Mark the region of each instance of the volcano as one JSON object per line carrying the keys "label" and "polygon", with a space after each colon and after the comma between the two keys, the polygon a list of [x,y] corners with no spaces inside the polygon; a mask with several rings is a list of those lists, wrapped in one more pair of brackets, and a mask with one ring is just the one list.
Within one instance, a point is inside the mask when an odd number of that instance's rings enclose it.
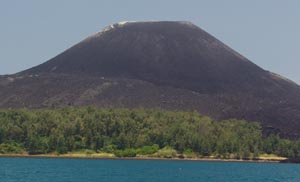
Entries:
{"label": "volcano", "polygon": [[101,107],[124,108],[157,108],[181,111],[196,111],[218,120],[233,118],[259,122],[261,123],[265,134],[278,133],[285,137],[292,138],[300,138],[300,86],[281,76],[263,69],[256,65],[197,26],[189,22],[177,21],[159,21],[155,22],[120,22],[107,27],[46,62],[37,66],[12,75],[0,76],[0,108],[48,108],[64,106],[86,106],[91,105]]}

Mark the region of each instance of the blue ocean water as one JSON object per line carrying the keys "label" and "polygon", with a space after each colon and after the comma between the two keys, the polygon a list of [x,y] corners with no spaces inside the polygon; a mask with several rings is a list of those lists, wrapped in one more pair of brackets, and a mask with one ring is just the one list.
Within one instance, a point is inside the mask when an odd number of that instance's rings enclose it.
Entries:
{"label": "blue ocean water", "polygon": [[108,181],[133,182],[137,181],[146,182],[155,182],[159,181],[166,182],[193,182],[197,181],[210,182],[224,181],[236,182],[240,181],[271,182],[282,182],[287,181],[296,182],[300,182],[300,165],[294,164],[262,163],[249,163],[227,162],[206,162],[184,161],[169,161],[147,160],[100,160],[78,159],[43,159],[21,158],[0,158],[0,181],[3,182],[88,182],[103,182]]}

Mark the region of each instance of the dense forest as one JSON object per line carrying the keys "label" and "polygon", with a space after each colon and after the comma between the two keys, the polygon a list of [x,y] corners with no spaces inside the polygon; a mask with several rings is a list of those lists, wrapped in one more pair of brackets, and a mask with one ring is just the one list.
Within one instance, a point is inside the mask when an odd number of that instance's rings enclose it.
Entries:
{"label": "dense forest", "polygon": [[112,153],[119,157],[134,157],[137,155],[150,155],[158,157],[174,157],[180,153],[184,156],[195,155],[199,157],[212,156],[219,158],[255,158],[262,154],[274,154],[285,157],[292,158],[300,157],[300,141],[294,141],[283,139],[276,135],[271,135],[267,137],[262,137],[261,127],[258,123],[235,120],[215,121],[210,118],[195,112],[175,112],[158,110],[142,109],[102,109],[91,107],[78,108],[69,107],[65,108],[29,110],[27,109],[10,109],[0,110],[0,154],[18,154],[16,153],[43,154],[53,153],[62,154],[77,151],[88,150],[94,152]]}

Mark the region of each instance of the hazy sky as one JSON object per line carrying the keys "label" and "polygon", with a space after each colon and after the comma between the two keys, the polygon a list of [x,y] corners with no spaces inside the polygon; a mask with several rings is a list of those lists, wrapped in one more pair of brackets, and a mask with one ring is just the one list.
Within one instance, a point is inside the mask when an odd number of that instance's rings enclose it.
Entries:
{"label": "hazy sky", "polygon": [[88,36],[113,23],[125,20],[185,20],[193,22],[258,65],[266,69],[280,74],[300,84],[300,0],[251,0],[247,1],[241,0],[117,0],[52,0],[48,1],[38,0],[0,0],[0,74],[7,74],[14,73],[46,61]]}

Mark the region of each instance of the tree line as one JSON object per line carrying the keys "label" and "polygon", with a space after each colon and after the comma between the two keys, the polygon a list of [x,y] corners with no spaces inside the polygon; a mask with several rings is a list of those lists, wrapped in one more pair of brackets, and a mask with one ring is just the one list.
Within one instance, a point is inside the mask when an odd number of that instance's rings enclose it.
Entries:
{"label": "tree line", "polygon": [[296,158],[300,157],[300,141],[295,141],[283,139],[276,135],[272,135],[267,137],[262,137],[262,130],[259,123],[236,120],[215,121],[209,117],[201,115],[196,112],[180,112],[166,111],[154,109],[103,109],[91,107],[65,107],[67,108],[29,110],[27,109],[10,109],[0,110],[0,154],[28,152],[30,154],[44,154],[56,152],[60,154],[88,149],[92,151],[99,152],[113,153],[117,156],[123,157],[130,156],[152,154],[158,154],[159,152],[170,151],[182,154],[194,153],[200,156],[215,156],[221,158],[255,158],[262,154],[274,154],[285,157],[292,158]]}

